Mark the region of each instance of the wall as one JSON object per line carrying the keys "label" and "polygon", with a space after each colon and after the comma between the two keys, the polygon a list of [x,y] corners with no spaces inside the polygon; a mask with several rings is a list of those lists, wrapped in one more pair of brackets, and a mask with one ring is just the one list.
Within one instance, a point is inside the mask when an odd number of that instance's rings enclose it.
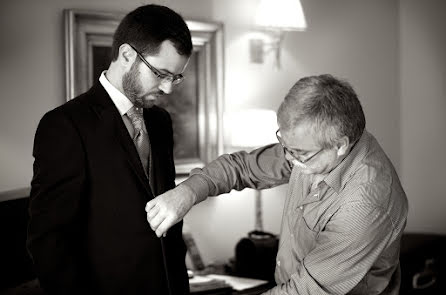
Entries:
{"label": "wall", "polygon": [[444,31],[446,27],[446,2],[441,0],[418,1],[414,0],[401,0],[400,5],[400,70],[401,92],[401,137],[402,181],[410,202],[407,230],[413,231],[446,233],[446,216],[444,212],[446,205],[446,194],[442,184],[446,178],[446,158],[445,154],[446,136],[446,36]]}
{"label": "wall", "polygon": [[[319,1],[303,0],[302,4],[306,13],[309,29],[305,32],[292,32],[285,37],[280,70],[274,69],[272,56],[268,57],[263,65],[249,63],[248,45],[251,34],[251,16],[257,0],[177,0],[153,1],[165,4],[177,10],[187,18],[203,20],[216,20],[224,23],[225,53],[225,95],[224,108],[227,113],[240,108],[260,108],[276,109],[284,95],[297,79],[310,74],[331,73],[349,80],[359,94],[366,114],[368,129],[372,131],[380,141],[399,171],[401,166],[401,126],[399,92],[398,2],[394,0],[360,1],[355,0]],[[0,191],[10,190],[29,185],[32,174],[32,141],[38,121],[46,111],[64,103],[64,47],[62,9],[67,8],[77,8],[103,10],[128,11],[146,1],[90,0],[7,0],[1,2],[0,17],[0,63],[1,102],[0,115]],[[187,226],[191,229],[206,263],[218,260],[224,261],[233,255],[235,243],[254,227],[254,200],[252,191],[245,190],[203,202],[192,210],[186,219]],[[286,185],[263,193],[265,221],[265,230],[278,233]]]}

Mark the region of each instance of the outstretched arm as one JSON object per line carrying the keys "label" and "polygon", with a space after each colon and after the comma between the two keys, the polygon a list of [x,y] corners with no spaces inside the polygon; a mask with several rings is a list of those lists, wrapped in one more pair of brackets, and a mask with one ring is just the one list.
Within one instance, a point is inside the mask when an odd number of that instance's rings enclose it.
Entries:
{"label": "outstretched arm", "polygon": [[163,194],[148,202],[145,209],[147,213],[147,219],[150,225],[159,237],[165,234],[170,227],[180,221],[191,208],[195,204],[199,203],[208,197],[230,192],[232,189],[241,190],[248,187],[253,188],[260,189],[273,187],[288,182],[291,171],[289,165],[284,156],[282,147],[278,144],[274,144],[260,148],[249,153],[245,152],[238,152],[233,154],[220,156],[218,159],[212,162],[202,169],[194,169],[190,177],[176,188]]}

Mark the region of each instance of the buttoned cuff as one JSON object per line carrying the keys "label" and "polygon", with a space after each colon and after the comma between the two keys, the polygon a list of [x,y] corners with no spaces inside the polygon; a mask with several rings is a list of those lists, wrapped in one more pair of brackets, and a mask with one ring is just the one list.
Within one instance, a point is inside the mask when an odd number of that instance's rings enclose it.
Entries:
{"label": "buttoned cuff", "polygon": [[197,204],[203,201],[208,197],[209,193],[209,186],[206,180],[203,176],[199,175],[193,175],[181,183],[181,185],[185,185],[191,189],[195,194],[196,195],[196,199],[195,204]]}

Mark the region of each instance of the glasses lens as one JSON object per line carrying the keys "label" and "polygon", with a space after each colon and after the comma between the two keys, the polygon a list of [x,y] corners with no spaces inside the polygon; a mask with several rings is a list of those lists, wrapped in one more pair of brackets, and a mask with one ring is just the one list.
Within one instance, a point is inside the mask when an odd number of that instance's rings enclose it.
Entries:
{"label": "glasses lens", "polygon": [[304,159],[303,161],[301,157],[303,157],[295,151],[290,149],[286,148],[287,152],[294,158],[301,162],[304,162]]}
{"label": "glasses lens", "polygon": [[173,84],[176,85],[182,82],[184,78],[182,75],[177,75],[173,76],[169,75],[161,74],[157,77],[163,81],[161,82],[168,82]]}
{"label": "glasses lens", "polygon": [[284,144],[280,134],[280,130],[277,130],[276,132],[276,136],[279,142],[282,146],[285,152],[292,156],[292,157],[298,161],[303,164],[310,160],[321,151],[322,151],[322,149],[310,156],[305,159],[301,159],[303,155],[296,151],[285,146],[285,144]]}
{"label": "glasses lens", "polygon": [[173,77],[171,77],[172,83],[172,84],[176,85],[180,83],[184,80],[184,77],[181,75]]}

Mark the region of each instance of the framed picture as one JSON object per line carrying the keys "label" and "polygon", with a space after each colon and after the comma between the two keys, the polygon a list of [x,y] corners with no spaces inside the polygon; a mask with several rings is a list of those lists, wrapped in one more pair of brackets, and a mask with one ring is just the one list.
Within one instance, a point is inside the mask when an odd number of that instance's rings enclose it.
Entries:
{"label": "framed picture", "polygon": [[[192,168],[201,166],[218,156],[222,148],[222,117],[223,77],[223,38],[222,25],[219,23],[185,20],[191,32],[194,49],[188,66],[185,72],[186,79],[174,89],[174,91],[163,99],[162,106],[168,110],[172,117],[174,133],[174,153],[177,175],[187,175]],[[65,27],[66,73],[66,98],[69,100],[88,90],[99,77],[102,71],[107,69],[110,63],[111,44],[114,31],[125,14],[121,13],[75,10],[64,10]]]}

